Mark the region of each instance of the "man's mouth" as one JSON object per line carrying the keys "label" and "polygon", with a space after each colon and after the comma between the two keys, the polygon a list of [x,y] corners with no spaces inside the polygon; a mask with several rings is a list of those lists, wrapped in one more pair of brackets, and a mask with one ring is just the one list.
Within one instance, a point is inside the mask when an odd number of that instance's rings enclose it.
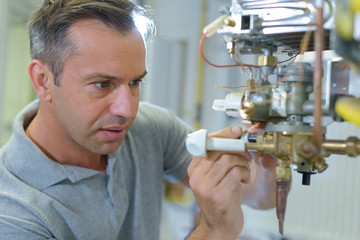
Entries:
{"label": "man's mouth", "polygon": [[104,128],[100,129],[100,131],[107,139],[112,141],[116,141],[120,140],[124,138],[126,133],[126,127],[110,127],[108,128]]}

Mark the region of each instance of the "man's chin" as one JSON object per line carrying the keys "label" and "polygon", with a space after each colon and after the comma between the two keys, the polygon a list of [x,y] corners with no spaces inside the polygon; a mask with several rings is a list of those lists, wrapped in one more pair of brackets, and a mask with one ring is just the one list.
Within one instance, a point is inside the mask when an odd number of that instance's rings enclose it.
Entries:
{"label": "man's chin", "polygon": [[121,140],[120,142],[104,143],[99,145],[102,145],[98,148],[93,150],[93,152],[101,155],[105,155],[110,154],[116,152],[119,148],[122,142]]}

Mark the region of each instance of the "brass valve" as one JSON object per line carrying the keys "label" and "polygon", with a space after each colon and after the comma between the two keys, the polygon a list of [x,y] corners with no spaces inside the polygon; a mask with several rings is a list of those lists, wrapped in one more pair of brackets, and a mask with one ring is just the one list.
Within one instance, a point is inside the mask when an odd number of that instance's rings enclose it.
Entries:
{"label": "brass valve", "polygon": [[245,119],[249,119],[254,115],[255,111],[255,104],[253,102],[249,101],[245,101],[244,103],[243,101],[241,108],[239,109],[239,113],[242,118]]}
{"label": "brass valve", "polygon": [[269,132],[258,133],[256,143],[247,143],[247,148],[263,152],[269,153],[285,161],[288,165],[293,164],[300,166],[300,165],[309,164],[311,169],[311,167],[319,172],[323,171],[328,167],[323,157],[328,153],[325,151],[321,152],[313,151],[304,151],[306,146],[312,145],[312,133],[291,133]]}
{"label": "brass valve", "polygon": [[267,56],[263,55],[258,57],[258,65],[261,66],[266,66],[275,67],[277,64],[277,57],[273,56]]}

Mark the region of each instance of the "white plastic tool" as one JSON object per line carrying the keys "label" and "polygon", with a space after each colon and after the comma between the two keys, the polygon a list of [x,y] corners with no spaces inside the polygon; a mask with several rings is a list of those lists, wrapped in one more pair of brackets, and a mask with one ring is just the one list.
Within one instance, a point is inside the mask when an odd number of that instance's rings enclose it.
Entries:
{"label": "white plastic tool", "polygon": [[207,137],[207,129],[202,129],[188,135],[187,139],[185,143],[188,152],[194,156],[200,156],[205,157],[208,150],[223,151],[245,151],[246,146],[244,141],[240,139],[218,138],[211,138]]}

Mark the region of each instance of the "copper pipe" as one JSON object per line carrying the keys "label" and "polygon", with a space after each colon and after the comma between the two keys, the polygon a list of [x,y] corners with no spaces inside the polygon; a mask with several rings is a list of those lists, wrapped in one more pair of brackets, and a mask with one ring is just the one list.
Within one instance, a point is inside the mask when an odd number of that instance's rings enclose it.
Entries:
{"label": "copper pipe", "polygon": [[283,235],[284,229],[285,211],[286,213],[287,198],[289,190],[289,181],[283,180],[279,181],[277,181],[276,200],[276,206],[277,204],[276,210],[279,223],[279,232],[282,236]]}
{"label": "copper pipe", "polygon": [[313,76],[314,80],[313,82],[314,86],[315,106],[313,114],[314,118],[313,137],[313,142],[316,148],[320,151],[321,147],[322,139],[322,128],[321,123],[322,111],[321,107],[322,103],[321,100],[322,94],[321,92],[322,88],[321,84],[322,72],[322,54],[324,37],[323,28],[323,11],[322,6],[317,6],[316,11],[316,23],[317,21],[316,27],[314,41],[315,39],[315,54],[316,52],[315,61],[314,72]]}
{"label": "copper pipe", "polygon": [[305,153],[311,153],[316,154],[318,153],[318,149],[312,144],[306,144],[302,146],[302,151]]}
{"label": "copper pipe", "polygon": [[281,235],[283,235],[284,225],[285,215],[287,200],[288,193],[290,189],[291,177],[291,169],[288,162],[280,159],[277,159],[276,174],[276,210],[277,216],[279,223],[279,231]]}

